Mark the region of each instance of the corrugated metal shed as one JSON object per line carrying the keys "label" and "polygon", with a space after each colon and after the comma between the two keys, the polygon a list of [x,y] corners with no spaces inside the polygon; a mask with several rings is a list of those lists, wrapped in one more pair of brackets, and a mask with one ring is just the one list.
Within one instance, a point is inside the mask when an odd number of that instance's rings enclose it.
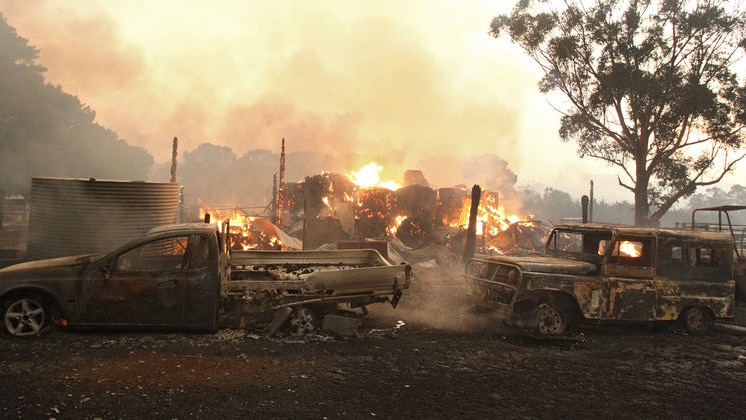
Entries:
{"label": "corrugated metal shed", "polygon": [[175,183],[154,183],[111,180],[49,178],[33,177],[31,187],[28,244],[27,252],[29,259],[37,259],[80,254],[105,252],[141,235],[156,226],[176,222],[179,208],[179,185]]}

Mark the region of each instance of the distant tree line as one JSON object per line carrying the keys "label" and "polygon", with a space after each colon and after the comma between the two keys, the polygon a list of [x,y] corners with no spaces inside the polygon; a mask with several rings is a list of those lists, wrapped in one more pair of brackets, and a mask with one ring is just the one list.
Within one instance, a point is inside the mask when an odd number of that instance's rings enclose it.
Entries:
{"label": "distant tree line", "polygon": [[[177,182],[184,187],[184,201],[186,206],[191,208],[204,206],[215,207],[226,207],[237,206],[252,209],[250,213],[254,213],[270,205],[275,186],[279,181],[279,154],[266,149],[250,150],[239,156],[229,147],[204,142],[193,150],[184,152],[178,161],[176,178]],[[301,180],[307,176],[324,172],[331,164],[332,157],[322,154],[310,152],[293,152],[286,155],[287,167],[286,181]],[[155,165],[149,180],[156,181],[169,179],[170,163],[162,163]]]}
{"label": "distant tree line", "polygon": [[[519,198],[525,210],[531,212],[535,219],[556,224],[564,222],[575,222],[580,221],[582,214],[582,208],[581,197],[575,197],[566,192],[551,188],[546,188],[542,193],[530,188],[521,188],[518,193]],[[661,220],[659,226],[664,227],[673,227],[691,222],[692,210],[697,209],[727,205],[746,205],[746,187],[739,185],[734,185],[727,191],[717,187],[712,187],[694,195],[679,206],[667,212]],[[594,200],[592,207],[592,222],[604,223],[634,224],[634,205],[627,201],[616,202],[598,201]],[[743,212],[731,212],[732,224],[746,224],[746,209]],[[716,222],[717,213],[703,213],[697,217],[697,221]]]}

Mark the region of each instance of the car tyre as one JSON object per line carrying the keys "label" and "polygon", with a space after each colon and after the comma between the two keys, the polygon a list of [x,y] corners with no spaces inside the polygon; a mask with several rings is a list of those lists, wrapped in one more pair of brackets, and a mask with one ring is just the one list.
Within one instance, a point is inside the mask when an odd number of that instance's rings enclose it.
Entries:
{"label": "car tyre", "polygon": [[25,336],[38,335],[47,328],[50,322],[50,311],[44,299],[39,296],[33,295],[19,295],[5,299],[0,304],[0,311],[3,315],[3,326],[6,333],[13,336]]}
{"label": "car tyre", "polygon": [[310,309],[302,306],[294,308],[290,318],[290,334],[294,336],[301,336],[313,332],[316,328],[316,317]]}
{"label": "car tyre", "polygon": [[541,304],[536,309],[534,315],[534,327],[539,334],[543,336],[554,336],[564,334],[567,328],[567,319],[563,312],[553,306],[546,304]]}
{"label": "car tyre", "polygon": [[698,333],[705,332],[710,328],[712,321],[710,314],[705,308],[696,306],[687,308],[681,315],[681,320],[684,326],[689,332]]}

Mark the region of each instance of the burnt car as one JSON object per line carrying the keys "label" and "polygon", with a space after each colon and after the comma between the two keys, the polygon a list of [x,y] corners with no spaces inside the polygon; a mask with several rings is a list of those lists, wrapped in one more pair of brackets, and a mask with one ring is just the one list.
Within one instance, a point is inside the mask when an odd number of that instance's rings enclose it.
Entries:
{"label": "burnt car", "polygon": [[728,319],[734,316],[735,289],[733,244],[730,234],[719,232],[593,224],[555,226],[550,233],[542,253],[526,255],[502,255],[470,259],[465,268],[466,293],[477,306],[506,314],[509,322],[526,325],[543,335],[562,335],[575,321],[596,322],[622,321],[636,322],[680,321],[689,331],[705,331],[714,319]]}
{"label": "burnt car", "polygon": [[[411,268],[407,263],[393,265],[374,249],[358,249],[327,251],[257,251],[228,249],[225,234],[219,233],[213,224],[187,223],[162,226],[104,255],[82,255],[21,263],[0,270],[0,312],[3,318],[3,330],[13,336],[36,335],[53,322],[71,327],[148,328],[212,331],[225,327],[261,328],[269,324],[271,334],[288,323],[298,335],[324,325],[327,316],[355,315],[354,308],[365,314],[367,304],[389,302],[394,308],[410,282]],[[329,325],[345,325],[340,318],[330,319]]]}

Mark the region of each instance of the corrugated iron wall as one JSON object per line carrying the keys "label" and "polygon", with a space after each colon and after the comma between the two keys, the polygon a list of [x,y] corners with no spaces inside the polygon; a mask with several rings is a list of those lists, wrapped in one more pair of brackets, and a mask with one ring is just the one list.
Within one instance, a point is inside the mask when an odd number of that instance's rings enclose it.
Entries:
{"label": "corrugated iron wall", "polygon": [[156,183],[103,180],[91,180],[32,177],[30,207],[27,252],[29,259],[37,259],[91,253],[105,252],[141,235],[153,227],[176,222],[179,208],[179,185],[175,183]]}

